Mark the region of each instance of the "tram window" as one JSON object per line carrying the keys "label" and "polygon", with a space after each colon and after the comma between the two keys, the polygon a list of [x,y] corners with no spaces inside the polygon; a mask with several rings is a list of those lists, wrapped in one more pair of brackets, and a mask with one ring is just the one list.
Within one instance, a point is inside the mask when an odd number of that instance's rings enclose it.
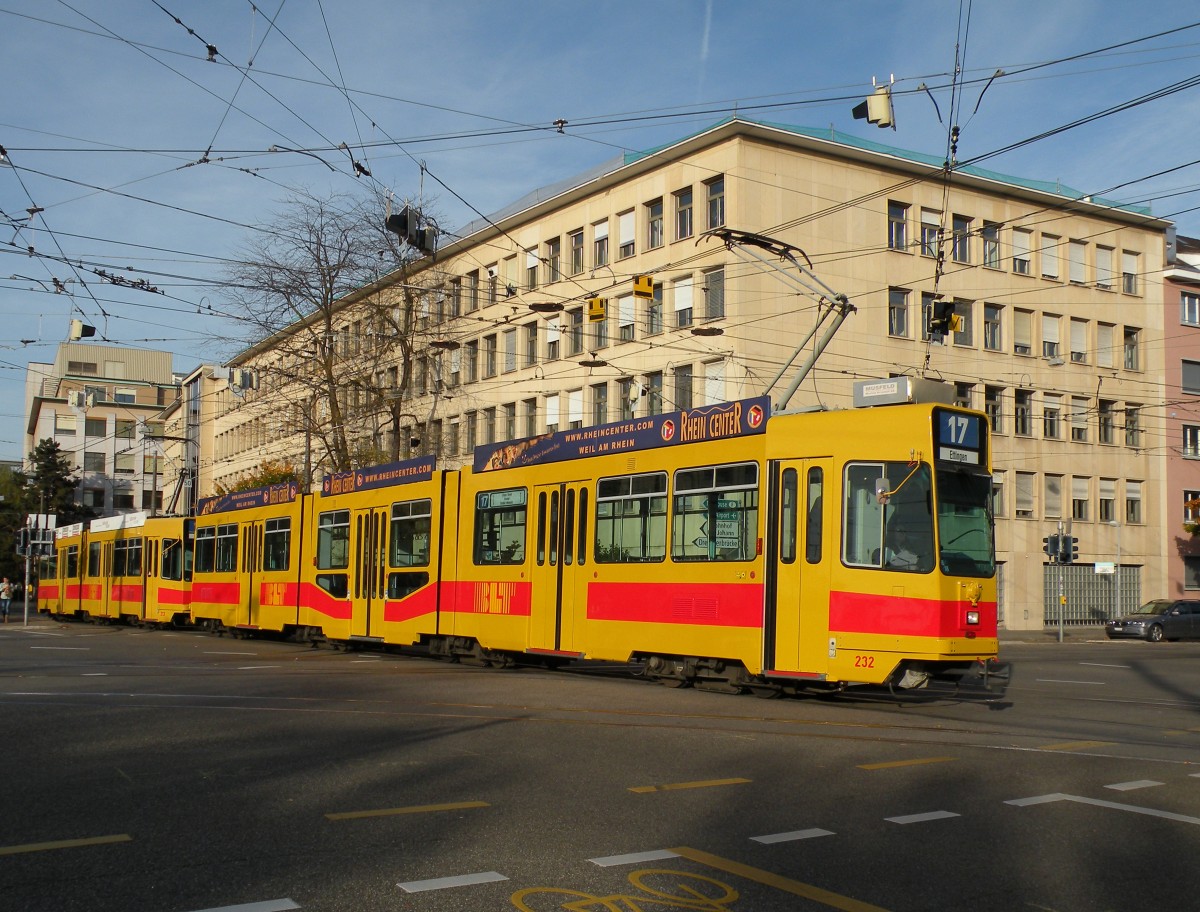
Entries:
{"label": "tram window", "polygon": [[973,472],[962,468],[938,469],[936,479],[938,501],[938,530],[942,572],[963,576],[990,578],[995,573],[994,556],[993,523],[990,507],[992,500],[992,478],[987,472]]}
{"label": "tram window", "polygon": [[[395,567],[428,566],[429,562],[431,519],[431,499],[424,499],[393,504],[391,516],[390,566]],[[389,581],[389,592],[392,585]]]}
{"label": "tram window", "polygon": [[318,521],[316,560],[316,569],[343,569],[349,567],[349,546],[350,514],[348,510],[340,510],[320,514]]}
{"label": "tram window", "polygon": [[474,532],[473,560],[476,565],[519,564],[524,562],[527,516],[527,493],[524,488],[485,492],[480,492],[476,497]]}
{"label": "tram window", "polygon": [[335,598],[344,599],[348,597],[348,575],[344,573],[336,573],[334,574],[317,574],[315,579],[318,586]]}
{"label": "tram window", "polygon": [[665,559],[666,545],[667,477],[664,472],[601,479],[597,486],[596,510],[595,559],[598,563],[631,562],[658,562]]}
{"label": "tram window", "polygon": [[223,524],[216,527],[216,558],[214,568],[216,572],[235,572],[237,568],[238,544],[238,524]]}
{"label": "tram window", "polygon": [[411,572],[393,572],[389,574],[388,579],[387,598],[392,599],[402,599],[421,589],[429,583],[429,572]]}
{"label": "tram window", "polygon": [[65,574],[66,578],[77,578],[79,569],[79,548],[75,544],[66,548]]}
{"label": "tram window", "polygon": [[673,501],[672,536],[672,558],[676,561],[752,561],[757,555],[758,512],[759,500],[757,463],[740,464],[682,470],[675,472],[675,495]]}
{"label": "tram window", "polygon": [[811,467],[808,472],[806,504],[806,524],[805,535],[806,561],[811,564],[819,563],[822,558],[823,502],[823,470],[818,467]]}
{"label": "tram window", "polygon": [[538,566],[544,566],[546,558],[546,518],[547,496],[545,492],[539,492],[537,505],[536,560]]}
{"label": "tram window", "polygon": [[789,468],[782,473],[780,503],[780,538],[779,553],[780,561],[785,564],[793,564],[796,559],[797,533],[797,493],[798,474],[796,470]]}
{"label": "tram window", "polygon": [[575,492],[572,488],[565,493],[564,502],[564,513],[563,526],[564,530],[563,541],[563,565],[569,565],[573,563],[575,517]]}
{"label": "tram window", "polygon": [[114,544],[112,563],[111,570],[111,575],[115,577],[122,577],[126,575],[126,564],[127,542],[123,540],[116,540]]}
{"label": "tram window", "polygon": [[263,571],[284,571],[289,569],[290,561],[290,547],[291,517],[280,517],[265,520],[263,535]]}
{"label": "tram window", "polygon": [[92,577],[97,577],[101,575],[102,553],[102,545],[98,542],[93,542],[88,544],[87,576]]}
{"label": "tram window", "polygon": [[197,528],[195,536],[194,572],[212,572],[215,567],[215,543],[216,527],[209,527]]}
{"label": "tram window", "polygon": [[[121,542],[117,542],[118,549],[123,543],[125,547],[125,557],[124,570],[122,574],[115,573],[112,575],[123,575],[133,577],[139,577],[142,573],[142,563],[143,541],[142,537]],[[114,564],[116,559],[114,555]]]}
{"label": "tram window", "polygon": [[[898,461],[885,463],[853,463],[846,466],[843,541],[843,561],[849,565],[916,572],[930,572],[935,564],[933,533],[931,474],[927,463],[914,466]],[[889,494],[885,497],[879,496],[880,484]]]}
{"label": "tram window", "polygon": [[581,488],[579,492],[578,544],[576,558],[579,565],[586,563],[586,551],[588,524],[587,508],[588,492],[586,488]]}
{"label": "tram window", "polygon": [[183,576],[183,552],[182,541],[178,539],[164,539],[161,551],[161,578],[165,580],[181,580]]}

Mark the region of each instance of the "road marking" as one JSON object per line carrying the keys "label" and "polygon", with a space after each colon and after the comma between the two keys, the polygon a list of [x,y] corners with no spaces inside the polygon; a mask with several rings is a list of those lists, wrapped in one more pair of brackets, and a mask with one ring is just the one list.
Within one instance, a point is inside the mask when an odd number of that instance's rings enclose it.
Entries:
{"label": "road marking", "polygon": [[607,867],[631,864],[638,864],[653,861],[665,860],[678,857],[677,853],[666,850],[657,850],[589,859],[592,863],[602,867]]}
{"label": "road marking", "polygon": [[1036,679],[1037,682],[1046,683],[1061,683],[1068,684],[1091,685],[1102,685],[1106,682],[1094,681],[1087,681],[1060,679]]}
{"label": "road marking", "polygon": [[354,812],[326,813],[325,817],[331,821],[411,814],[489,807],[488,803],[480,801],[463,802],[417,806]]}
{"label": "road marking", "polygon": [[1121,791],[1126,791],[1139,789],[1163,785],[1165,783],[1151,780],[1140,780],[1121,783],[1106,785],[1105,788]]}
{"label": "road marking", "polygon": [[1059,793],[1006,801],[1005,803],[1015,806],[1022,807],[1061,801],[1067,801],[1132,812],[1195,825],[1200,825],[1200,818],[1191,817],[1171,812],[1096,799]]}
{"label": "road marking", "polygon": [[198,912],[287,912],[287,910],[296,910],[302,908],[290,899],[280,899],[222,907],[216,907],[204,910],[198,910]]}
{"label": "road marking", "polygon": [[109,844],[132,841],[132,837],[126,834],[108,836],[57,841],[0,847],[0,856],[11,855],[51,850]]}
{"label": "road marking", "polygon": [[505,881],[509,879],[495,871],[472,874],[401,883],[396,885],[406,892],[412,893],[456,887]]}
{"label": "road marking", "polygon": [[716,869],[798,896],[802,897],[845,912],[888,912],[883,908],[831,892],[815,886],[796,881],[759,869],[688,847],[677,847],[671,851],[681,856]]}
{"label": "road marking", "polygon": [[769,844],[813,838],[831,835],[835,835],[832,831],[816,828],[752,837],[751,840],[764,844]]}
{"label": "road marking", "polygon": [[885,818],[889,822],[904,825],[958,817],[962,815],[954,812],[944,811],[934,811],[925,813]]}
{"label": "road marking", "polygon": [[31,649],[42,650],[75,651],[90,651],[90,647],[71,647],[49,646],[43,646],[35,645],[30,647]]}
{"label": "road marking", "polygon": [[953,761],[955,757],[933,757],[931,758],[924,758],[859,765],[858,768],[866,770],[873,770],[902,767]]}
{"label": "road marking", "polygon": [[1100,747],[1110,746],[1113,742],[1095,741],[1077,741],[1043,745],[1039,749],[1043,750],[1058,751],[1064,751],[1079,750]]}
{"label": "road marking", "polygon": [[659,785],[631,787],[627,790],[637,793],[648,793],[662,791],[676,790],[711,787],[726,785],[750,783],[752,780],[741,778],[722,779],[687,782]]}
{"label": "road marking", "polygon": [[1080,662],[1081,666],[1114,668],[1119,669],[1128,669],[1132,666],[1117,664],[1095,663]]}
{"label": "road marking", "polygon": [[205,651],[201,654],[210,655],[241,655],[254,656],[258,654],[254,652],[234,651]]}
{"label": "road marking", "polygon": [[107,676],[109,673],[82,673],[81,676]]}
{"label": "road marking", "polygon": [[279,665],[263,665],[261,666],[241,666],[236,669],[239,670],[252,670],[269,669],[283,667]]}

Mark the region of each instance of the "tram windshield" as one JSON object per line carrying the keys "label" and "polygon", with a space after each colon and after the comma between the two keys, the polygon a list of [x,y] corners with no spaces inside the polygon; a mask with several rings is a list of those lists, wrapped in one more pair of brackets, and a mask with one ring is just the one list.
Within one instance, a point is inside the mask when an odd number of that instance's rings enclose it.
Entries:
{"label": "tram windshield", "polygon": [[992,492],[990,475],[961,468],[939,468],[936,473],[939,552],[942,572],[950,575],[989,578],[994,574],[994,554],[993,521],[990,504]]}

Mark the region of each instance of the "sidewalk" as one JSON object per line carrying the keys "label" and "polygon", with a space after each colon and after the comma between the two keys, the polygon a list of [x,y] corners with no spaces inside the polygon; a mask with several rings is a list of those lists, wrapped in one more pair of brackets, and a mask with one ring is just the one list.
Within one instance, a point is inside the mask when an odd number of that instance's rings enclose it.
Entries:
{"label": "sidewalk", "polygon": [[[1059,629],[1056,625],[1034,630],[1015,630],[999,629],[998,636],[1001,644],[1008,643],[1057,643],[1059,639]],[[1103,626],[1065,626],[1062,630],[1062,642],[1086,642],[1105,641],[1107,638]]]}

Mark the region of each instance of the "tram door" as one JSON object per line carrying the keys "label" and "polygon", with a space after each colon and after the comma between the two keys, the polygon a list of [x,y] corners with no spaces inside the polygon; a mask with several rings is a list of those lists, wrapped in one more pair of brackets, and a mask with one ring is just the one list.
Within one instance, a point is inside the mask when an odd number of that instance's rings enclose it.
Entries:
{"label": "tram door", "polygon": [[241,535],[243,552],[242,557],[242,578],[244,582],[242,602],[238,607],[235,623],[251,626],[259,626],[260,592],[259,577],[261,566],[262,540],[262,524],[258,522],[242,523]]}
{"label": "tram door", "polygon": [[532,595],[529,640],[529,648],[547,650],[570,650],[575,612],[584,610],[586,588],[585,569],[590,557],[587,552],[589,515],[587,485],[581,481],[534,487],[535,545],[532,576]]}
{"label": "tram door", "polygon": [[830,574],[831,561],[837,559],[836,506],[834,499],[825,496],[833,464],[829,459],[781,460],[774,464],[777,482],[774,486],[773,523],[773,542],[770,551],[773,596],[769,608],[766,667],[783,672],[821,673],[827,665]]}
{"label": "tram door", "polygon": [[384,620],[387,595],[388,563],[387,533],[388,529],[388,507],[355,510],[352,517],[353,569],[349,595],[351,599],[352,609],[350,636],[355,637],[378,637]]}

